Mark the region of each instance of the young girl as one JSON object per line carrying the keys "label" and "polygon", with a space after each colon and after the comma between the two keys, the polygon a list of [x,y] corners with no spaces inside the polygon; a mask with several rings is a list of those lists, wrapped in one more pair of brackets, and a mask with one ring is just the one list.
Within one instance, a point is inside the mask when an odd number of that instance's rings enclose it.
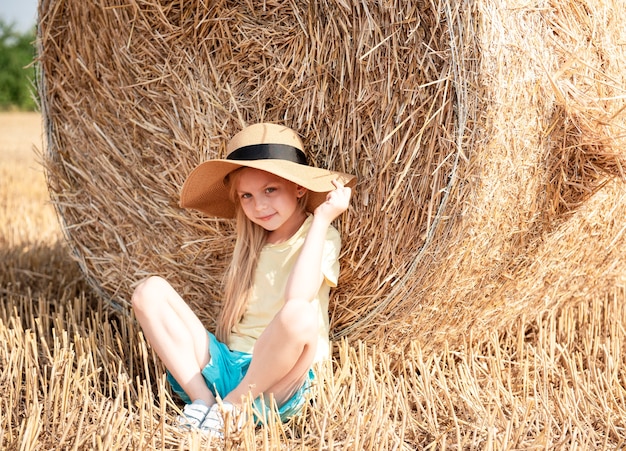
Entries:
{"label": "young girl", "polygon": [[[181,193],[181,206],[198,210],[212,216],[237,219],[237,238],[232,261],[226,278],[224,304],[219,317],[215,335],[207,331],[194,313],[167,281],[158,277],[148,278],[137,286],[132,298],[133,309],[147,339],[166,366],[171,387],[187,403],[179,420],[186,427],[195,427],[212,435],[223,436],[225,412],[235,415],[247,395],[255,401],[255,410],[269,404],[272,397],[283,421],[298,413],[305,401],[306,391],[313,377],[312,364],[329,357],[328,297],[330,288],[337,284],[339,270],[340,236],[330,223],[347,209],[355,179],[350,175],[308,166],[301,140],[293,130],[279,125],[263,123],[250,126],[235,135],[227,146],[228,158],[207,161],[195,168],[184,183]],[[240,418],[234,426],[242,427]]]}

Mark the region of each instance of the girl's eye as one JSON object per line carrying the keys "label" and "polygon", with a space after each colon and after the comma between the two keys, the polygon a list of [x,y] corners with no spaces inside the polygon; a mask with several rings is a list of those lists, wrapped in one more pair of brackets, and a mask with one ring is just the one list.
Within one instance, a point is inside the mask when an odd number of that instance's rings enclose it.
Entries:
{"label": "girl's eye", "polygon": [[266,188],[265,192],[268,194],[270,194],[276,191],[276,188],[274,187],[270,187]]}
{"label": "girl's eye", "polygon": [[251,198],[251,194],[247,193],[244,193],[240,195],[241,199],[247,199]]}

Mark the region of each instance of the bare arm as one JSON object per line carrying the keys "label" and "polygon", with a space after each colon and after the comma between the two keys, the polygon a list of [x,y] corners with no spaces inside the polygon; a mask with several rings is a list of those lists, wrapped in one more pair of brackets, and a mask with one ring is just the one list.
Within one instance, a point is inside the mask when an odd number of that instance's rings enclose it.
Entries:
{"label": "bare arm", "polygon": [[285,294],[285,300],[298,299],[310,301],[315,297],[323,280],[322,265],[323,249],[326,237],[327,230],[333,220],[348,208],[351,195],[351,189],[343,186],[340,182],[334,181],[335,189],[328,194],[326,201],[316,208],[311,225],[304,242],[301,252],[296,261],[287,283]]}

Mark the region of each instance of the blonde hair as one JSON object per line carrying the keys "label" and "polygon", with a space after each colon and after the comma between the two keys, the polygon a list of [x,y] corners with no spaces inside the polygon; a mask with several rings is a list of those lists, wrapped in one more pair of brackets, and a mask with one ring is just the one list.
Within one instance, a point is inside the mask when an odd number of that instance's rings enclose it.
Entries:
{"label": "blonde hair", "polygon": [[[222,343],[228,343],[231,332],[236,329],[244,314],[249,300],[254,282],[255,273],[260,253],[267,240],[267,230],[249,220],[241,207],[236,190],[238,180],[242,167],[228,175],[226,180],[229,186],[229,193],[231,201],[235,204],[236,232],[236,241],[232,259],[225,279],[224,302],[216,325],[216,336]],[[298,204],[302,210],[306,210],[308,193],[298,199]]]}

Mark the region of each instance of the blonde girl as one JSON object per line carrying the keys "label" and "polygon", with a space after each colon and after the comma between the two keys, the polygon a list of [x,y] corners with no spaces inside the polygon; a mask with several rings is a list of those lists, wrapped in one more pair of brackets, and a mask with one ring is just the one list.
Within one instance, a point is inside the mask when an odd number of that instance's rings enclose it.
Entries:
{"label": "blonde girl", "polygon": [[[235,135],[227,145],[227,158],[207,161],[195,168],[184,183],[181,193],[181,206],[198,210],[212,216],[236,219],[237,238],[232,261],[226,279],[223,305],[214,334],[206,330],[198,318],[170,284],[160,277],[150,277],[138,285],[132,297],[133,308],[145,336],[168,370],[168,379],[173,389],[186,403],[179,421],[186,427],[195,428],[215,436],[224,436],[224,418],[235,417],[245,397],[250,395],[256,406],[269,405],[272,397],[281,419],[286,420],[300,411],[306,398],[306,391],[313,377],[312,365],[329,357],[328,299],[330,288],[336,286],[339,273],[340,236],[330,223],[347,209],[355,179],[350,175],[309,166],[299,136],[292,130],[281,125],[263,123],[250,126]],[[237,418],[234,425],[240,428],[244,418]]]}

